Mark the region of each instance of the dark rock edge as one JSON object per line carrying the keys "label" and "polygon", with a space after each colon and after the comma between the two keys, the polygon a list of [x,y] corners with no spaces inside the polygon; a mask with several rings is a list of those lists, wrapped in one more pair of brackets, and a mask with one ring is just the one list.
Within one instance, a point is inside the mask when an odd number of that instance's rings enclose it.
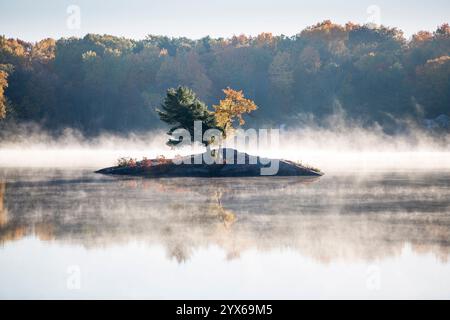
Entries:
{"label": "dark rock edge", "polygon": [[[249,160],[250,156],[232,149],[219,149],[219,156],[226,160],[225,151],[234,153],[234,163],[237,163],[238,156],[245,157],[245,164],[207,164],[203,162],[200,164],[194,164],[194,158],[205,154],[192,155],[182,158],[184,160],[191,160],[191,164],[175,164],[170,159],[165,163],[149,166],[143,166],[138,162],[136,166],[118,166],[106,168],[96,171],[96,173],[110,175],[138,176],[152,178],[198,177],[210,178],[221,177],[252,177],[289,176],[305,176],[314,177],[323,176],[322,172],[309,168],[303,166],[288,160],[281,160],[256,157],[256,164],[249,164]],[[279,165],[278,173],[271,175],[261,175],[261,169],[265,167],[269,167],[270,163],[266,165],[268,160],[274,161],[278,161]],[[260,160],[265,160],[263,165]],[[157,163],[155,159],[151,162]]]}

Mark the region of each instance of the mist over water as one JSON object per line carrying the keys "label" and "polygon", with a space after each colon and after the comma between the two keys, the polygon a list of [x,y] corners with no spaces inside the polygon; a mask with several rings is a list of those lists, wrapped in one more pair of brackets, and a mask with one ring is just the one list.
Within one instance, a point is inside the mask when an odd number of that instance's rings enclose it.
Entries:
{"label": "mist over water", "polygon": [[[263,149],[253,145],[240,146],[239,151],[244,151],[250,154],[297,161],[317,167],[324,171],[349,171],[416,169],[443,169],[450,168],[450,134],[435,135],[416,127],[395,135],[386,134],[380,127],[365,128],[340,119],[332,121],[326,128],[315,125],[307,125],[297,128],[281,129],[279,142]],[[143,157],[152,158],[162,155],[170,158],[179,155],[204,152],[204,148],[198,145],[192,148],[172,149],[165,144],[168,138],[164,130],[156,130],[145,133],[121,135],[103,134],[93,138],[87,138],[75,130],[68,130],[56,138],[40,130],[16,134],[14,138],[0,142],[0,167],[20,167],[97,168],[113,166],[119,157],[130,157],[139,159]]]}
{"label": "mist over water", "polygon": [[[0,172],[0,272],[0,297],[53,298],[131,298],[251,298],[371,298],[447,298],[450,281],[449,209],[450,205],[450,172],[411,172],[329,174],[319,178],[291,177],[274,177],[207,179],[197,178],[149,179],[101,176],[84,169],[25,169],[3,168]],[[78,267],[82,276],[80,290],[69,290],[66,285],[68,267]]]}
{"label": "mist over water", "polygon": [[[217,15],[217,10],[199,1],[176,7],[184,18],[178,20],[171,9],[152,4],[150,13],[141,1],[125,8],[88,5],[86,0],[79,3],[45,7],[34,22],[25,15],[36,9],[29,5],[8,5],[9,27],[20,32],[0,37],[0,299],[262,299],[450,299],[450,55],[450,26],[436,12],[448,12],[449,5],[419,5],[423,20],[433,21],[433,30],[404,36],[401,19],[417,24],[411,17],[415,6],[392,7],[385,3],[353,5],[353,14],[342,6],[301,3],[297,6],[278,3],[245,6],[225,6],[246,18],[242,22],[257,29],[233,32],[233,26],[214,24],[229,37],[215,37],[213,27],[197,38],[171,37],[172,31],[189,33],[184,17]],[[96,13],[106,10],[115,25],[120,16],[134,19],[128,29],[135,36],[146,29],[139,19],[161,26],[162,35],[142,35],[141,40],[125,38]],[[288,37],[275,30],[257,30],[258,23],[264,25],[298,16],[297,8],[309,17],[302,31],[296,22]],[[213,142],[208,148],[234,149],[261,158],[253,167],[240,166],[242,158],[253,164],[254,157],[216,153],[216,157],[181,157],[206,152],[203,142]],[[52,19],[74,37],[54,39],[42,27]],[[192,158],[226,165],[187,167],[173,165]],[[26,42],[26,29],[45,35],[37,43]],[[182,147],[173,149],[167,145],[169,138]],[[208,127],[201,142],[202,124]],[[251,314],[245,305],[239,314]],[[99,23],[106,32],[97,35]]]}
{"label": "mist over water", "polygon": [[[330,126],[307,125],[280,131],[280,142],[262,150],[251,144],[243,150],[251,154],[298,161],[320,168],[326,176],[311,179],[302,177],[263,177],[243,179],[151,179],[105,176],[93,173],[96,169],[115,165],[119,157],[152,158],[161,155],[170,157],[204,151],[201,146],[172,151],[166,144],[168,137],[163,130],[123,136],[105,134],[88,139],[72,129],[55,138],[40,130],[24,132],[0,143],[0,284],[0,297],[99,298],[111,297],[246,298],[325,298],[412,298],[417,297],[446,298],[450,282],[449,210],[450,206],[450,136],[429,134],[418,127],[390,136],[377,127],[368,128],[344,121],[336,121]],[[78,291],[67,290],[67,270],[73,266],[80,269],[83,284]],[[200,283],[216,284],[195,290]]]}

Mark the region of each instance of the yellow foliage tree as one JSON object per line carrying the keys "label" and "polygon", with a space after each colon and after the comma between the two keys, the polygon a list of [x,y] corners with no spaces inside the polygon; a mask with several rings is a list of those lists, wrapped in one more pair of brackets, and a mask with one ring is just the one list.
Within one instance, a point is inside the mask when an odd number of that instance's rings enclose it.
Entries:
{"label": "yellow foliage tree", "polygon": [[233,121],[238,120],[240,125],[244,125],[245,121],[243,118],[243,114],[252,112],[258,108],[256,104],[251,100],[245,98],[243,92],[234,90],[228,87],[228,88],[223,90],[226,96],[224,100],[220,100],[219,105],[214,105],[216,122],[218,127],[222,128],[225,136],[228,133],[234,131],[233,125]]}
{"label": "yellow foliage tree", "polygon": [[4,95],[4,91],[7,86],[8,86],[7,79],[8,74],[5,72],[1,70],[0,71],[0,119],[3,119],[6,115],[6,98]]}

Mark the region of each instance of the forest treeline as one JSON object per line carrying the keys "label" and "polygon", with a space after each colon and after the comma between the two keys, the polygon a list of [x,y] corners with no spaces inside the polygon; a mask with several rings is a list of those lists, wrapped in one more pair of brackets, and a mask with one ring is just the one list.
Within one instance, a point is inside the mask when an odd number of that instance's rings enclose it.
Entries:
{"label": "forest treeline", "polygon": [[82,38],[47,39],[34,43],[0,37],[0,116],[2,124],[26,122],[35,122],[51,131],[69,127],[77,129],[88,135],[106,131],[120,133],[153,129],[163,126],[155,110],[161,103],[167,89],[181,85],[190,87],[202,101],[211,106],[223,97],[222,89],[229,87],[242,91],[260,107],[246,122],[251,125],[277,126],[282,124],[296,126],[311,118],[319,122],[339,108],[350,118],[365,124],[379,123],[387,128],[395,128],[395,119],[412,119],[418,121],[450,114],[450,27],[445,23],[433,32],[421,31],[407,41],[400,29],[384,27],[375,28],[349,23],[344,26],[325,21],[307,28],[291,38],[263,33],[254,37],[242,35],[227,39],[206,37],[198,40],[149,35],[143,40],[134,40],[107,35],[89,34]]}

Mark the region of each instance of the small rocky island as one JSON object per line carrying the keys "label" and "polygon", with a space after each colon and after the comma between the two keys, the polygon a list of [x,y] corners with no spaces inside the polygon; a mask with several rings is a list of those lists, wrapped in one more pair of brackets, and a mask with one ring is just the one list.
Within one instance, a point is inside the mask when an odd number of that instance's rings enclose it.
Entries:
{"label": "small rocky island", "polygon": [[[167,133],[170,137],[167,145],[173,148],[189,145],[198,142],[207,148],[207,152],[168,160],[162,156],[155,159],[144,159],[140,161],[128,158],[119,159],[117,166],[99,170],[95,173],[115,175],[141,176],[154,178],[173,177],[249,177],[272,176],[304,176],[315,177],[323,175],[320,170],[287,160],[271,159],[249,155],[231,148],[222,148],[221,142],[228,137],[234,137],[246,141],[245,131],[241,138],[235,127],[245,124],[243,115],[252,112],[258,108],[252,100],[245,98],[243,92],[234,90],[230,88],[224,89],[225,99],[219,101],[219,105],[213,105],[214,111],[210,111],[207,105],[198,99],[195,93],[190,88],[179,86],[181,87],[169,89],[160,110],[156,110],[161,120],[172,127]],[[211,150],[211,147],[219,145],[219,149]]]}
{"label": "small rocky island", "polygon": [[[155,159],[145,159],[141,161],[130,160],[126,160],[114,167],[105,168],[95,172],[97,173],[111,175],[116,175],[139,176],[153,178],[192,177],[206,177],[210,178],[219,177],[251,177],[274,176],[322,176],[323,174],[320,170],[302,165],[291,161],[265,158],[254,156],[239,152],[233,149],[219,149],[214,152],[214,158],[206,153],[171,159],[166,159],[162,157]],[[212,164],[210,160],[215,160]]]}

